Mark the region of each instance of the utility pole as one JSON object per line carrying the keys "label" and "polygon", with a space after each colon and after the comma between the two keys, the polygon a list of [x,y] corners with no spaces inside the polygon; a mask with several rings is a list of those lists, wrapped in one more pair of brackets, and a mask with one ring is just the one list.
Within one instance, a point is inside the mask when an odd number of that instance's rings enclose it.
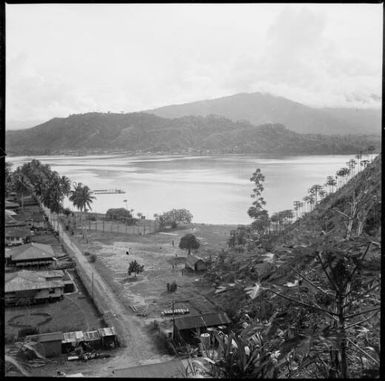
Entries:
{"label": "utility pole", "polygon": [[91,289],[92,293],[91,291],[92,295],[92,300],[94,300],[93,294],[94,284],[94,274],[92,271],[92,288]]}

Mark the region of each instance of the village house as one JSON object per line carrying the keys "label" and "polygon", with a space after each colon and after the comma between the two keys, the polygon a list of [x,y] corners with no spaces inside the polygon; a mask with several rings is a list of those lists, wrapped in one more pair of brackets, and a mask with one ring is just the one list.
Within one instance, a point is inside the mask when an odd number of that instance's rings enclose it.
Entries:
{"label": "village house", "polygon": [[178,317],[174,319],[173,330],[173,338],[177,341],[190,341],[202,333],[207,332],[207,328],[210,328],[222,326],[226,326],[231,323],[231,321],[225,312],[221,312],[212,312],[191,316],[187,315],[187,316]]}
{"label": "village house", "polygon": [[206,271],[207,269],[207,265],[203,259],[198,257],[194,255],[188,255],[186,259],[185,266],[186,269],[189,269],[193,271]]}
{"label": "village house", "polygon": [[5,305],[12,305],[33,304],[43,302],[57,301],[63,298],[64,290],[64,284],[63,279],[64,275],[62,271],[53,271],[54,274],[47,274],[48,272],[31,271],[27,270],[23,270],[17,272],[5,273],[5,287],[4,291],[5,297]]}
{"label": "village house", "polygon": [[41,266],[51,266],[55,261],[54,252],[52,246],[33,242],[27,244],[16,247],[12,249],[7,253],[6,262],[8,266],[24,267]]}
{"label": "village house", "polygon": [[32,234],[29,228],[21,227],[6,227],[5,230],[5,245],[8,246],[17,246],[32,242],[31,241]]}

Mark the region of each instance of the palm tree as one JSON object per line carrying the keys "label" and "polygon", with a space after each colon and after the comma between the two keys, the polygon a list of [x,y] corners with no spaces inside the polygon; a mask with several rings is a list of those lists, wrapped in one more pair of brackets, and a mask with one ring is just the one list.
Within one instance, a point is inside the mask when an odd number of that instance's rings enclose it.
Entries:
{"label": "palm tree", "polygon": [[[92,209],[91,206],[92,203],[95,198],[87,185],[83,186],[82,183],[74,183],[74,188],[70,193],[69,199],[78,210],[80,210],[81,214],[81,221],[82,231],[83,229],[82,221],[82,217],[84,211],[85,212]],[[83,231],[83,235],[84,235],[84,231]]]}
{"label": "palm tree", "polygon": [[24,209],[24,195],[32,191],[32,185],[29,180],[29,179],[22,171],[20,167],[18,167],[13,173],[12,180],[15,191],[20,198],[21,196],[22,204],[22,209]]}

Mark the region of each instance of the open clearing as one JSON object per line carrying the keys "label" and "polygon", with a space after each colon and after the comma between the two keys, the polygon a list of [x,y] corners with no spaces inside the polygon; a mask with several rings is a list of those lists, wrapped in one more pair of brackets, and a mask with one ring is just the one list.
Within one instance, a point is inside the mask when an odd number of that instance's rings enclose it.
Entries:
{"label": "open clearing", "polygon": [[[88,244],[77,235],[78,240],[83,251],[87,251],[98,256],[94,266],[111,287],[124,305],[137,307],[141,311],[146,313],[147,317],[142,319],[143,324],[151,322],[155,319],[159,319],[162,311],[170,308],[172,301],[202,299],[202,295],[206,294],[208,290],[206,285],[199,281],[203,275],[192,272],[182,271],[187,253],[178,247],[180,238],[187,233],[194,233],[201,242],[201,246],[197,251],[197,255],[204,257],[214,256],[225,247],[230,231],[236,226],[224,225],[211,225],[197,224],[189,227],[140,236],[107,232],[98,232],[92,231],[88,232]],[[129,263],[136,259],[144,268],[144,272],[136,276],[127,274]],[[178,284],[177,292],[171,293],[167,292],[167,284],[174,281]],[[125,253],[129,251],[129,256]]]}

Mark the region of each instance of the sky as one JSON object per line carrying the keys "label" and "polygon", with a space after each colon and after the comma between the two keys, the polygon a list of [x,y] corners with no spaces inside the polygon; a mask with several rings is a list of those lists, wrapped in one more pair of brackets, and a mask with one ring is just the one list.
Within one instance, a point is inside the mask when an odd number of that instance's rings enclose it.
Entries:
{"label": "sky", "polygon": [[381,106],[383,17],[382,4],[110,4],[6,4],[6,114],[7,128],[32,127],[35,123],[79,113],[94,112],[134,112],[168,105],[215,98],[243,92],[265,92],[281,96],[312,106],[372,108]]}

